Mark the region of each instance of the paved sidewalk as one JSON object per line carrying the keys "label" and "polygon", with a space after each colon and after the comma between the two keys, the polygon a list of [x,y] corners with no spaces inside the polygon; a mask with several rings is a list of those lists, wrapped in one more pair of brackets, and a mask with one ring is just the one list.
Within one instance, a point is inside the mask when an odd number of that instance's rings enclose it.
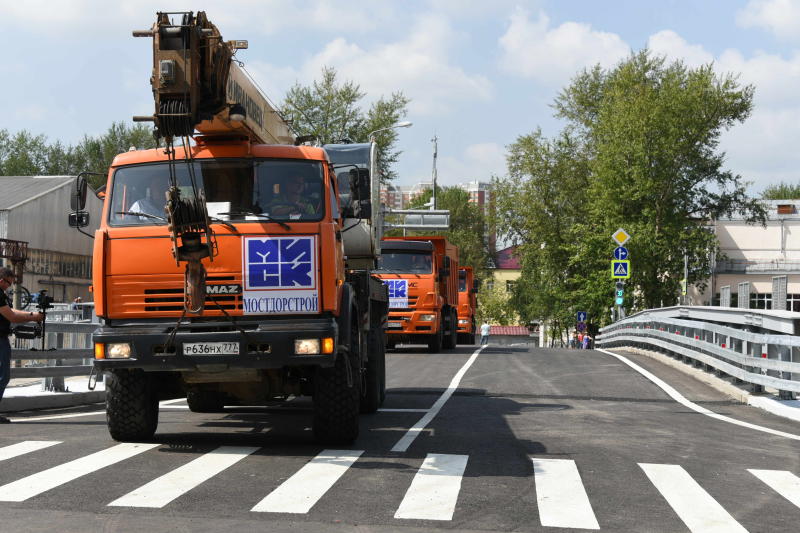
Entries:
{"label": "paved sidewalk", "polygon": [[67,407],[101,402],[105,402],[105,388],[103,382],[98,382],[93,392],[88,389],[88,376],[65,378],[65,385],[69,392],[52,392],[43,390],[42,386],[43,378],[29,379],[13,379],[6,389],[0,404],[0,412],[15,412],[39,409]]}

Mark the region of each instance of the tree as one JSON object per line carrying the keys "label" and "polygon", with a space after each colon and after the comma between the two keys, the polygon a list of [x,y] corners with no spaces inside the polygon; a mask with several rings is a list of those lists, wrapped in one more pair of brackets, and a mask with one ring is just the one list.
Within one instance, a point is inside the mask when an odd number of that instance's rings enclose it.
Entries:
{"label": "tree", "polygon": [[[330,66],[322,69],[321,79],[313,82],[311,86],[304,86],[297,83],[290,88],[281,107],[281,113],[291,124],[298,135],[314,135],[321,144],[335,143],[345,140],[353,142],[367,142],[371,132],[394,125],[406,115],[409,99],[400,92],[395,92],[388,98],[381,96],[365,113],[358,104],[366,94],[362,92],[359,86],[351,81],[338,83],[336,70]],[[398,133],[393,128],[379,133],[374,137],[381,154],[379,165],[382,183],[389,181],[397,175],[391,168],[401,154],[395,148]]]}
{"label": "tree", "polygon": [[514,311],[509,307],[509,295],[503,288],[493,284],[483,283],[477,296],[478,307],[476,313],[476,318],[479,323],[486,322],[499,325],[508,325],[516,319]]}
{"label": "tree", "polygon": [[609,235],[622,226],[632,235],[629,246],[633,274],[628,284],[634,307],[656,307],[675,303],[683,273],[683,254],[690,258],[689,283],[701,284],[710,274],[710,255],[718,246],[714,235],[706,230],[702,222],[740,211],[749,222],[765,222],[763,204],[747,195],[741,177],[723,168],[724,154],[718,151],[720,133],[747,119],[752,109],[753,86],[740,86],[734,75],[716,75],[709,64],[692,70],[679,61],[669,63],[643,49],[607,71],[597,67],[579,73],[554,101],[556,116],[568,122],[563,132],[554,140],[545,140],[539,132],[519,139],[511,148],[508,179],[498,184],[499,227],[522,244],[523,272],[531,278],[517,287],[552,288],[550,304],[534,296],[515,295],[514,302],[528,312],[549,313],[544,318],[573,321],[563,295],[605,321],[613,290],[608,265],[614,247]]}
{"label": "tree", "polygon": [[105,176],[115,156],[128,151],[132,147],[139,149],[150,149],[159,146],[150,128],[142,124],[129,125],[123,122],[114,122],[103,135],[96,137],[85,136],[82,140],[74,149],[74,159],[73,174],[84,171],[95,172],[104,176],[92,176],[90,182],[95,188],[107,182]]}
{"label": "tree", "polygon": [[788,182],[780,182],[780,183],[769,186],[762,191],[761,198],[765,200],[785,200],[800,199],[800,183],[793,184]]}

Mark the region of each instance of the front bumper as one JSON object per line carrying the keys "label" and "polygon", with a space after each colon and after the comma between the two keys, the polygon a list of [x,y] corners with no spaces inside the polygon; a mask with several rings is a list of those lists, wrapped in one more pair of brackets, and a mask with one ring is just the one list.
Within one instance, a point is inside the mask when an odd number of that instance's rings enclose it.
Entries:
{"label": "front bumper", "polygon": [[[237,320],[237,324],[245,331],[246,336],[225,321],[206,321],[181,324],[171,344],[166,346],[175,321],[156,319],[131,323],[107,325],[100,328],[93,333],[93,343],[131,343],[132,353],[130,358],[108,359],[94,359],[97,370],[124,368],[136,368],[148,371],[192,371],[213,367],[221,371],[228,369],[266,369],[310,365],[327,367],[334,366],[338,343],[338,327],[335,319],[314,317],[266,320]],[[233,342],[239,345],[239,355],[183,355],[183,344],[188,342]],[[298,355],[294,353],[294,341],[299,339],[333,337],[334,349],[332,354]]]}
{"label": "front bumper", "polygon": [[[391,336],[402,335],[431,335],[436,333],[441,326],[438,312],[434,310],[413,310],[415,311],[397,312],[390,312],[387,321],[387,326],[386,333]],[[434,320],[428,321],[419,320],[422,315],[433,315]]]}

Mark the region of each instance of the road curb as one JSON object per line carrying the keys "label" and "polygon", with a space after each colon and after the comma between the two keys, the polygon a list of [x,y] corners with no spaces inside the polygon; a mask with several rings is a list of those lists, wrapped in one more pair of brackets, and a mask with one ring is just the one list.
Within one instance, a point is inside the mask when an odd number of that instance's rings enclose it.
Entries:
{"label": "road curb", "polygon": [[28,396],[14,396],[4,397],[0,403],[0,412],[16,412],[32,410],[71,407],[95,403],[104,402],[106,393],[103,389],[98,391],[58,393],[44,393],[40,395]]}

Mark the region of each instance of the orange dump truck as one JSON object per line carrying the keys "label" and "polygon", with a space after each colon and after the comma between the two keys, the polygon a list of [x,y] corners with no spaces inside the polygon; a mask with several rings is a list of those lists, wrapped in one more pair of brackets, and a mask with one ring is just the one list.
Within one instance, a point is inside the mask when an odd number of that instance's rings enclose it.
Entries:
{"label": "orange dump truck", "polygon": [[444,237],[415,237],[391,237],[383,239],[376,273],[388,287],[389,297],[389,315],[386,333],[387,346],[392,348],[398,343],[425,343],[433,354],[444,348],[454,348],[457,343],[458,268],[458,249]]}
{"label": "orange dump truck", "polygon": [[[280,116],[233,74],[226,81],[219,76],[230,63],[231,51],[202,13],[185,13],[179,24],[172,24],[164,13],[146,34],[155,38],[153,87],[156,98],[155,129],[170,147],[119,154],[109,168],[101,225],[94,237],[93,284],[96,312],[103,321],[93,336],[96,369],[107,374],[107,424],[112,437],[126,442],[151,438],[157,428],[159,400],[185,396],[192,411],[213,412],[231,404],[266,405],[300,394],[313,397],[313,432],[320,441],[348,443],[357,438],[359,412],[375,412],[384,398],[384,329],[388,300],[384,284],[371,274],[381,242],[372,232],[378,205],[375,145],[294,146],[287,124],[275,120]],[[214,69],[208,76],[223,93],[197,104],[181,98],[210,93],[195,86],[204,83],[203,71],[184,79],[181,74],[194,70],[198,56]],[[70,225],[84,227],[85,181],[76,180]],[[195,142],[171,147],[176,136],[194,136]],[[203,59],[203,55],[218,49],[223,56]]]}
{"label": "orange dump truck", "polygon": [[458,308],[458,344],[475,344],[476,332],[477,288],[475,284],[474,276],[472,267],[464,266],[459,267]]}

